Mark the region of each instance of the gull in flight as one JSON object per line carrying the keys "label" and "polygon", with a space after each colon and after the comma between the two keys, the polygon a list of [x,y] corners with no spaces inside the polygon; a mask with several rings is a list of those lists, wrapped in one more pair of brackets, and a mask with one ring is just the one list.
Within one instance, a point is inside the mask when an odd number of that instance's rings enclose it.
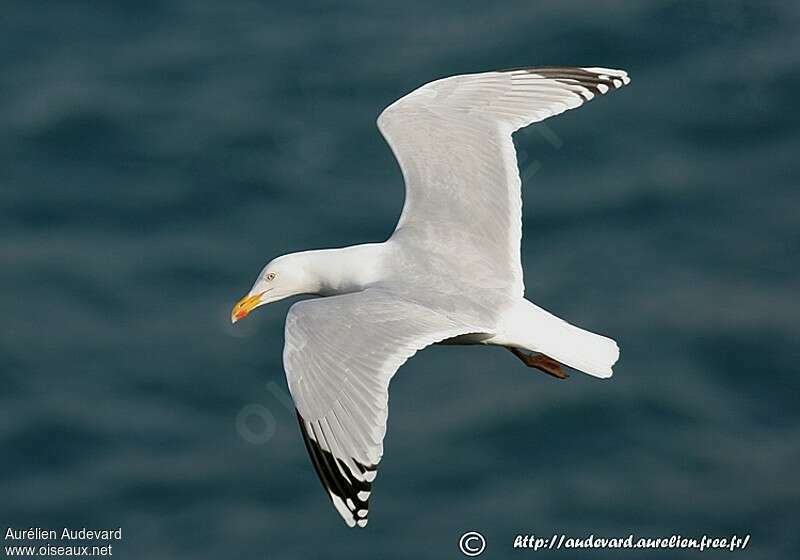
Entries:
{"label": "gull in flight", "polygon": [[563,380],[563,365],[600,378],[609,378],[620,353],[614,340],[564,322],[525,298],[521,260],[521,185],[512,132],[578,106],[629,83],[626,71],[592,67],[532,67],[449,77],[425,84],[388,106],[376,122],[398,161],[405,183],[405,204],[394,232],[386,242],[308,251],[278,256],[264,267],[249,293],[234,306],[230,320],[237,322],[259,306],[300,294],[324,296],[293,304],[286,319],[283,363],[307,451],[325,490],[348,526],[366,527],[372,485],[383,450],[388,411],[388,386],[397,369],[419,350],[436,343],[504,346],[527,365]]}

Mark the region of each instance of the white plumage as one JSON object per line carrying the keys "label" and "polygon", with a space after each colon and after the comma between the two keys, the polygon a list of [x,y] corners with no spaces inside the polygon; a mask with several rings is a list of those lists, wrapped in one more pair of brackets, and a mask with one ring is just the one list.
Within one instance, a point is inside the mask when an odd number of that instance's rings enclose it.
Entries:
{"label": "white plumage", "polygon": [[568,324],[525,299],[520,253],[521,233],[521,182],[511,135],[515,130],[573,108],[630,82],[622,70],[566,67],[520,69],[456,76],[427,83],[387,107],[378,118],[378,126],[398,160],[406,185],[406,201],[395,231],[387,242],[345,248],[298,253],[277,258],[265,267],[249,294],[234,309],[234,321],[257,306],[302,292],[329,296],[293,304],[287,317],[284,362],[288,381],[310,457],[338,512],[349,526],[366,526],[371,485],[382,454],[388,411],[388,388],[392,375],[417,351],[436,342],[492,344],[541,353],[563,364],[598,377],[609,377],[619,354],[615,341]]}

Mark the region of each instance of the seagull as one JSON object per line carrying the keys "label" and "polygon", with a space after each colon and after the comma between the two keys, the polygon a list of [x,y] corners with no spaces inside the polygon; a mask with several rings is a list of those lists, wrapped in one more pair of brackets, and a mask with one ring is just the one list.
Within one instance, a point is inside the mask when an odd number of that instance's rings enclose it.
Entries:
{"label": "seagull", "polygon": [[405,202],[396,228],[387,241],[339,248],[305,251],[276,257],[263,268],[249,293],[232,308],[231,320],[235,323],[260,306],[300,294],[323,296],[293,303],[286,318],[283,362],[304,442],[315,469],[336,510],[350,527],[366,527],[373,482],[382,456],[388,413],[388,388],[393,375],[415,352],[434,344],[479,344],[505,347],[528,366],[560,379],[567,377],[563,365],[599,378],[609,378],[620,353],[616,341],[569,324],[525,298],[521,257],[521,185],[512,132],[576,107],[629,83],[626,71],[594,67],[528,67],[448,77],[427,83],[389,105],[377,118],[377,125],[399,163],[405,183]]}

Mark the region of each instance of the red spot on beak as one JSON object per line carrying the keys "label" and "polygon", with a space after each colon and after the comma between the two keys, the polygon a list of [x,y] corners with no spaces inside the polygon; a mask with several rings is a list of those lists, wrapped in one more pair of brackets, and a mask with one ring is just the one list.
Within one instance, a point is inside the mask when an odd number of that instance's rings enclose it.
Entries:
{"label": "red spot on beak", "polygon": [[236,304],[232,310],[231,319],[234,323],[247,316],[250,312],[261,304],[261,298],[262,294],[255,294],[243,298]]}

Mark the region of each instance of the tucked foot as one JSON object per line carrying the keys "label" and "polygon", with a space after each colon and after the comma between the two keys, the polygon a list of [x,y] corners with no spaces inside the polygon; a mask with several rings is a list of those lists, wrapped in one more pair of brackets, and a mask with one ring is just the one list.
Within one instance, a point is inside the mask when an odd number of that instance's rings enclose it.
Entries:
{"label": "tucked foot", "polygon": [[510,351],[529,367],[533,367],[541,371],[559,379],[565,379],[569,376],[563,370],[559,362],[543,354],[537,353],[528,354],[517,348],[508,348]]}

